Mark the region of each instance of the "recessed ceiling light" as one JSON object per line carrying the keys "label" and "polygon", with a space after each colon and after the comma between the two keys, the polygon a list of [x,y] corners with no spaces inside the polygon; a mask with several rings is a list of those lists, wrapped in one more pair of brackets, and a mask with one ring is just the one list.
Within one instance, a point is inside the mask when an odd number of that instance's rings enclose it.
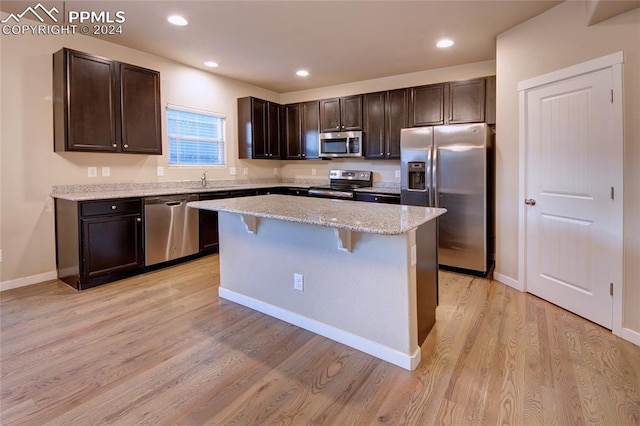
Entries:
{"label": "recessed ceiling light", "polygon": [[207,61],[203,63],[205,64],[204,65],[208,67],[213,68],[218,67],[218,63],[217,63],[213,61]]}
{"label": "recessed ceiling light", "polygon": [[454,43],[452,40],[448,39],[442,39],[437,42],[436,46],[440,48],[446,48],[451,47]]}
{"label": "recessed ceiling light", "polygon": [[180,26],[185,26],[189,23],[188,22],[184,17],[177,15],[172,15],[167,18],[168,22],[175,25]]}
{"label": "recessed ceiling light", "polygon": [[309,75],[309,72],[305,70],[298,70],[295,74],[301,77],[305,77]]}

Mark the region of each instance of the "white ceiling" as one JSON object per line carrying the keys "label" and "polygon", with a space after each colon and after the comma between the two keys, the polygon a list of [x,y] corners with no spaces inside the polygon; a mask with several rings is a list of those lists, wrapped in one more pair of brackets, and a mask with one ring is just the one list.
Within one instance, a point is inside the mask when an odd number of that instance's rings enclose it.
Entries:
{"label": "white ceiling", "polygon": [[[104,36],[105,40],[151,53],[202,69],[204,60],[213,60],[220,65],[211,71],[281,93],[333,85],[450,66],[496,59],[496,35],[547,10],[562,1],[488,1],[237,1],[41,1],[46,7],[57,6],[59,10],[124,11],[126,20],[122,25],[124,34]],[[37,1],[1,1],[0,7],[3,11],[20,13],[27,5],[34,5]],[[167,23],[166,18],[172,14],[180,14],[190,22],[187,27],[177,27]],[[456,41],[453,47],[445,50],[436,48],[434,43],[443,36]],[[309,70],[310,76],[302,78],[296,76],[295,71],[302,68]]]}

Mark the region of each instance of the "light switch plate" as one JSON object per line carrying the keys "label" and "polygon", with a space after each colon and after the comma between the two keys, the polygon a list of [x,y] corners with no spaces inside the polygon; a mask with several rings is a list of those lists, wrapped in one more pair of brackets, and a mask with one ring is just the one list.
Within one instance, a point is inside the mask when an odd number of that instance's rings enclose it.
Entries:
{"label": "light switch plate", "polygon": [[0,249],[0,263],[2,263],[2,249]]}
{"label": "light switch plate", "polygon": [[102,177],[110,177],[110,167],[102,167],[101,171]]}
{"label": "light switch plate", "polygon": [[164,176],[165,172],[164,167],[162,166],[157,166],[157,176],[160,177]]}
{"label": "light switch plate", "polygon": [[97,167],[90,166],[87,170],[88,176],[88,177],[93,178],[97,177]]}
{"label": "light switch plate", "polygon": [[229,169],[230,175],[236,175],[236,167],[230,167]]}
{"label": "light switch plate", "polygon": [[395,178],[400,178],[401,176],[401,171],[399,170],[395,170]]}
{"label": "light switch plate", "polygon": [[249,174],[249,171],[247,167],[244,167],[243,169],[243,173],[245,176]]}

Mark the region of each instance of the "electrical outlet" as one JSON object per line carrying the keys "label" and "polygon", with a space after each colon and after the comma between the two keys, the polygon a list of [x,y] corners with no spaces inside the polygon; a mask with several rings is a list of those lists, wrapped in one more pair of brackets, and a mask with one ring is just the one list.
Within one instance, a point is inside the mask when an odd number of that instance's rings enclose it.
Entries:
{"label": "electrical outlet", "polygon": [[2,263],[2,249],[0,249],[0,263]]}
{"label": "electrical outlet", "polygon": [[102,167],[101,171],[102,177],[110,177],[110,167]]}
{"label": "electrical outlet", "polygon": [[417,261],[417,248],[415,244],[411,246],[411,264],[412,266],[416,265]]}
{"label": "electrical outlet", "polygon": [[157,166],[157,176],[160,177],[164,176],[165,172],[164,167],[162,166]]}
{"label": "electrical outlet", "polygon": [[299,291],[303,291],[304,289],[304,277],[302,274],[294,273],[294,289]]}
{"label": "electrical outlet", "polygon": [[311,169],[311,174],[314,176],[316,176],[316,169],[314,168]]}
{"label": "electrical outlet", "polygon": [[230,175],[236,175],[236,167],[230,167],[229,169]]}
{"label": "electrical outlet", "polygon": [[90,166],[87,171],[88,175],[88,177],[93,178],[97,177],[97,167]]}
{"label": "electrical outlet", "polygon": [[249,169],[246,167],[243,168],[243,173],[245,176],[249,174]]}
{"label": "electrical outlet", "polygon": [[273,174],[278,174],[278,168],[273,168]]}
{"label": "electrical outlet", "polygon": [[395,178],[400,178],[401,176],[401,171],[399,170],[395,170]]}

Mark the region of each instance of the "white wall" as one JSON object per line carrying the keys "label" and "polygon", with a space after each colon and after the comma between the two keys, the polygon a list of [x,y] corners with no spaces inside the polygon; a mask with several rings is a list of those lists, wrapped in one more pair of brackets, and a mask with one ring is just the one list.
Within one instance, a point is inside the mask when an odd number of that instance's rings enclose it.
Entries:
{"label": "white wall", "polygon": [[591,26],[586,26],[586,11],[584,2],[568,1],[500,35],[497,41],[497,254],[496,272],[507,278],[517,280],[519,271],[518,258],[518,211],[520,200],[518,192],[519,158],[518,145],[519,117],[517,82],[619,51],[623,51],[624,57],[624,232],[624,314],[623,326],[640,334],[640,246],[640,8]]}

